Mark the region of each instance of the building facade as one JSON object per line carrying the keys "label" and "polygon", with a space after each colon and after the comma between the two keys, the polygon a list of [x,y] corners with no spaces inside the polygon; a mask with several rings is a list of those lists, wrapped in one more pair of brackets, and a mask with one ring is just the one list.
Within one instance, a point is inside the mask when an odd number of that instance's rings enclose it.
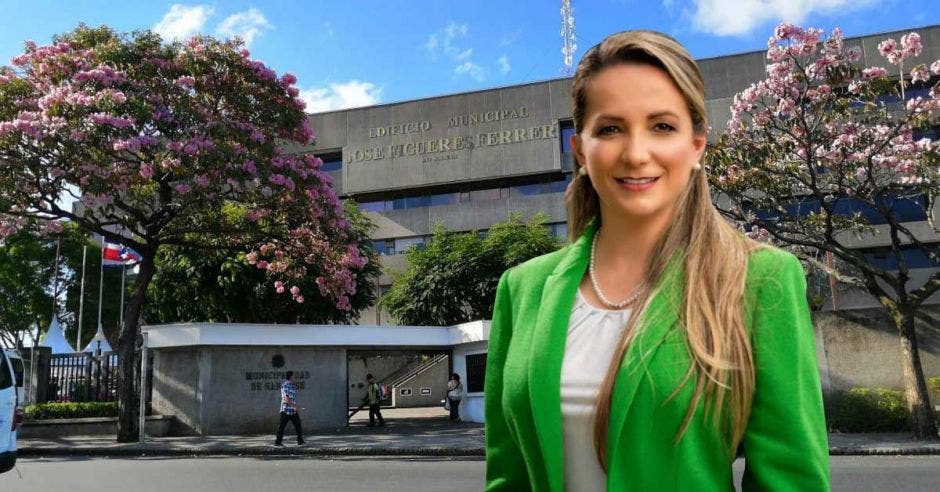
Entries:
{"label": "building facade", "polygon": [[[403,252],[412,246],[420,247],[429,239],[435,223],[455,231],[482,231],[507,219],[509,212],[518,211],[528,218],[540,212],[546,216],[552,232],[563,239],[567,234],[563,192],[571,179],[572,157],[568,141],[572,133],[571,77],[514,86],[310,115],[311,125],[317,135],[315,144],[299,151],[312,152],[323,158],[339,197],[355,200],[378,226],[372,243],[381,255],[386,272],[405,268]],[[697,60],[706,82],[708,119],[714,135],[725,127],[734,95],[765,76],[765,51]],[[914,207],[902,215],[924,243],[940,243],[937,232],[928,216],[940,217],[940,208],[925,210]],[[885,64],[876,47],[886,36],[896,38],[911,31],[896,32],[846,39],[846,45],[862,48],[862,65]],[[940,59],[940,25],[914,29],[921,35],[925,51],[910,65]],[[884,234],[856,240],[851,245],[865,251],[873,262],[886,261],[884,249],[891,242]],[[912,282],[923,282],[940,265],[914,250],[907,264],[917,267]],[[869,307],[875,302],[862,292],[843,289],[839,294],[839,308]],[[364,324],[392,324],[387,314],[373,308],[363,313],[359,321]],[[380,279],[380,296],[392,282],[387,272]]]}

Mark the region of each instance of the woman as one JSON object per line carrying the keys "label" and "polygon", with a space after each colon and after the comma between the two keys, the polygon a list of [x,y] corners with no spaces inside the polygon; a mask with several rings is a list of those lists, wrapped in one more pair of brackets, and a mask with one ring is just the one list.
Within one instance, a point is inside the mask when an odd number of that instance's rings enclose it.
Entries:
{"label": "woman", "polygon": [[566,196],[571,245],[508,270],[499,282],[490,336],[485,389],[487,490],[733,490],[732,463],[739,450],[746,457],[743,490],[829,490],[827,439],[811,321],[805,298],[805,278],[800,263],[791,254],[750,241],[723,220],[712,204],[701,162],[705,149],[707,128],[703,79],[693,59],[677,41],[653,31],[631,31],[612,35],[583,55],[573,81],[575,177]]}
{"label": "woman", "polygon": [[450,413],[450,421],[456,423],[462,422],[459,415],[459,406],[462,399],[463,389],[459,374],[453,372],[447,386],[447,396]]}

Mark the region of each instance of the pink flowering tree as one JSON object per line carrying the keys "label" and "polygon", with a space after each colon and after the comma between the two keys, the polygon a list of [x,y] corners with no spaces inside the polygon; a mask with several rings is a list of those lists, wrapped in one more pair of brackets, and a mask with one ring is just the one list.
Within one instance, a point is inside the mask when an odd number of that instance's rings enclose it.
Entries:
{"label": "pink flowering tree", "polygon": [[[716,203],[725,215],[750,229],[752,233],[806,253],[821,252],[838,261],[840,271],[815,263],[869,293],[886,311],[899,333],[907,398],[915,431],[921,438],[938,437],[919,355],[914,319],[923,303],[940,288],[940,273],[934,271],[927,280],[912,278],[911,253],[938,264],[938,236],[930,216],[938,194],[940,149],[935,137],[940,109],[940,62],[912,63],[921,56],[922,45],[916,32],[880,44],[881,61],[869,59],[873,66],[860,66],[861,51],[845,46],[839,28],[823,39],[822,31],[784,24],[777,27],[768,44],[767,77],[735,96],[726,130],[710,153],[709,180],[716,192]],[[888,260],[880,265],[858,249],[859,237],[887,245]]]}
{"label": "pink flowering tree", "polygon": [[[120,397],[119,442],[137,439],[137,396],[134,388],[135,348],[138,342],[140,317],[161,246],[249,251],[248,262],[269,274],[281,293],[301,303],[308,294],[297,287],[300,279],[315,278],[316,294],[342,309],[350,309],[349,297],[356,292],[355,273],[367,264],[318,158],[284,152],[281,144],[305,145],[313,139],[292,74],[280,76],[248,53],[239,42],[196,37],[185,43],[164,44],[158,35],[147,31],[124,36],[109,29],[80,27],[43,47],[27,41],[24,52],[0,70],[0,238],[26,228],[55,233],[66,220],[107,240],[134,248],[143,256],[117,344],[120,355]],[[68,197],[77,201],[73,208],[61,205]]]}

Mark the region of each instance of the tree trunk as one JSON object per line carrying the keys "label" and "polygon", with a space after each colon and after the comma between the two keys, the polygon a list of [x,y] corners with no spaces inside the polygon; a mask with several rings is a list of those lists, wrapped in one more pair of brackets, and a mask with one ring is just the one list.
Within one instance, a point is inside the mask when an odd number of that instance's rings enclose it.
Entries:
{"label": "tree trunk", "polygon": [[927,440],[938,440],[938,434],[936,423],[936,416],[931,406],[920,358],[915,328],[915,318],[913,313],[906,313],[894,318],[899,327],[902,356],[902,364],[907,403],[910,411],[912,429],[917,438]]}
{"label": "tree trunk", "polygon": [[140,251],[142,257],[139,273],[135,283],[135,288],[127,306],[119,339],[119,373],[118,398],[119,412],[117,432],[117,442],[136,442],[139,438],[139,395],[135,377],[139,363],[136,356],[138,340],[140,315],[146,299],[146,294],[148,286],[153,277],[155,269],[155,247],[154,250]]}

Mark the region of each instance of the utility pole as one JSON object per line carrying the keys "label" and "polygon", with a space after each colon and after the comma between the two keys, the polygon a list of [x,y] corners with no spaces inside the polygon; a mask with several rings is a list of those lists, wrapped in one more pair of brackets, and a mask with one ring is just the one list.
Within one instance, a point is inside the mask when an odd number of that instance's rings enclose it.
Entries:
{"label": "utility pole", "polygon": [[576,41],[575,30],[574,9],[571,5],[571,0],[562,0],[561,11],[562,24],[561,33],[563,40],[562,54],[564,55],[564,67],[562,71],[564,75],[573,75],[573,58],[577,48]]}

